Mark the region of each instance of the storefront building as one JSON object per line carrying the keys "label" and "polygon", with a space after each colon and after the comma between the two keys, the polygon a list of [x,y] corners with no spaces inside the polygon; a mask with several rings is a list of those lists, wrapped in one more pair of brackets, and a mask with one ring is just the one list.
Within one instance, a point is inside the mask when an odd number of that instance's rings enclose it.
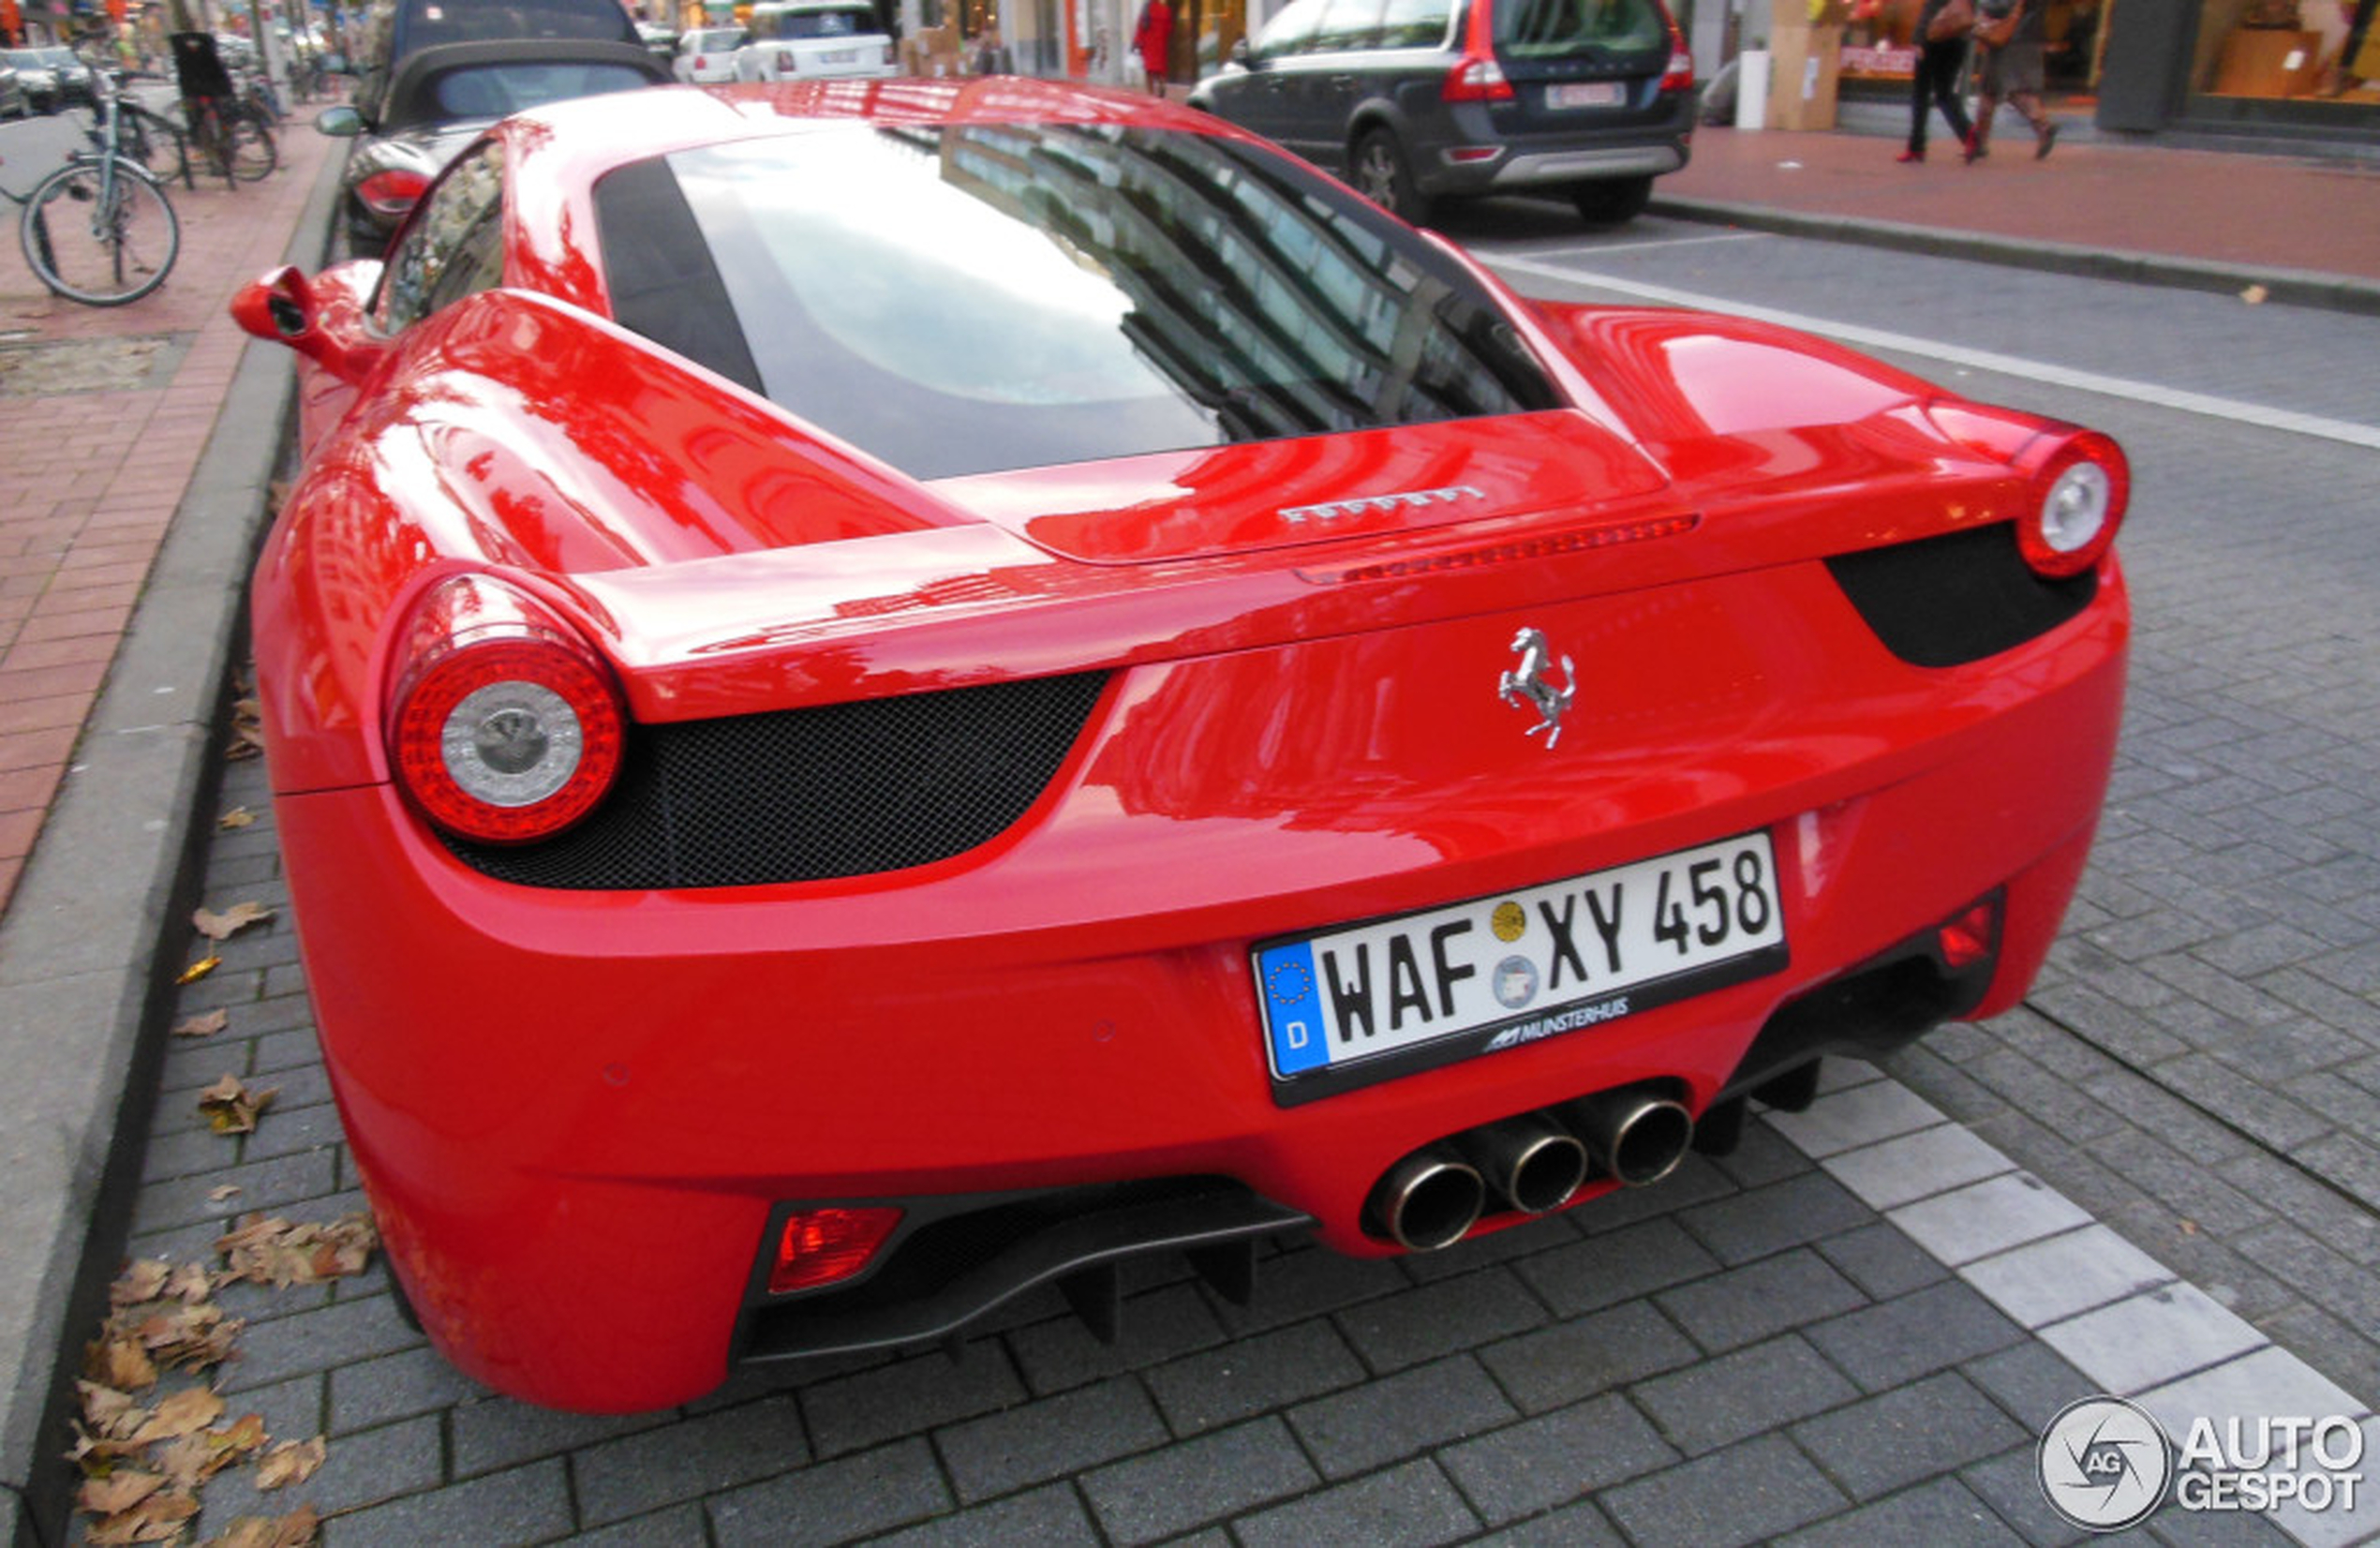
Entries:
{"label": "storefront building", "polygon": [[[2105,129],[2132,132],[2184,131],[2275,139],[2380,144],[2380,0],[2026,0],[2042,10],[2046,41],[2045,76],[2049,94]],[[1916,58],[1915,29],[1923,0],[1826,0],[1818,9],[1840,28],[1839,91],[1847,100],[1905,99]],[[1722,12],[1730,52],[1745,8],[1759,17],[1770,1],[1675,0],[1683,16],[1704,12],[1692,22],[1698,61],[1708,60],[1704,40],[1719,41]]]}
{"label": "storefront building", "polygon": [[2107,71],[2100,89],[2095,123],[2106,129],[2151,132],[2175,128],[2288,140],[2366,141],[2380,146],[2380,0],[2106,0],[2110,7]]}

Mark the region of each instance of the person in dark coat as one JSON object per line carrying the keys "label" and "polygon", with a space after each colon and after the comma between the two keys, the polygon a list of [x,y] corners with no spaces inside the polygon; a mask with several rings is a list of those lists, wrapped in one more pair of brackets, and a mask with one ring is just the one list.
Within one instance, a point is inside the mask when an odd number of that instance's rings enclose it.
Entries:
{"label": "person in dark coat", "polygon": [[[1979,24],[1975,37],[1978,103],[1973,130],[1966,150],[1969,162],[1986,156],[1991,126],[1999,102],[2004,98],[2023,115],[2036,134],[2035,159],[2049,156],[2059,133],[2058,127],[2042,103],[2045,37],[2043,14],[2046,0],[1976,0]],[[2007,16],[2013,9],[2018,12],[2016,28],[2008,43],[1994,48],[1986,38],[1984,24]]]}
{"label": "person in dark coat", "polygon": [[1920,51],[1912,83],[1911,124],[1907,144],[1897,160],[1904,163],[1917,163],[1925,160],[1930,110],[1937,106],[1963,147],[1972,139],[1973,129],[1961,99],[1960,86],[1969,43],[1965,36],[1937,41],[1928,40],[1929,28],[1950,0],[1926,0],[1917,22],[1916,38]]}

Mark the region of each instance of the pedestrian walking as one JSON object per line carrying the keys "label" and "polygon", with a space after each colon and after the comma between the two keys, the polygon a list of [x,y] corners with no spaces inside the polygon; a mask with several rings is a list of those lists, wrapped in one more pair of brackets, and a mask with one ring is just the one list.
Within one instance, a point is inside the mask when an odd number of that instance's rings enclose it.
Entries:
{"label": "pedestrian walking", "polygon": [[1169,67],[1170,42],[1173,26],[1172,13],[1166,0],[1146,0],[1134,33],[1133,46],[1142,62],[1146,87],[1153,95],[1163,95]]}
{"label": "pedestrian walking", "polygon": [[1965,157],[1971,163],[1986,156],[1990,129],[1998,105],[2004,97],[2028,122],[2036,133],[2035,159],[2048,156],[2060,130],[2042,103],[2045,36],[2043,20],[2044,0],[1976,0],[1978,19],[1974,33],[1978,105]]}
{"label": "pedestrian walking", "polygon": [[1905,150],[1896,158],[1904,164],[1925,161],[1930,110],[1938,107],[1962,147],[1971,142],[1974,131],[1961,99],[1961,86],[1974,12],[1970,0],[1926,0],[1917,22],[1916,38],[1920,51],[1912,83],[1911,124]]}

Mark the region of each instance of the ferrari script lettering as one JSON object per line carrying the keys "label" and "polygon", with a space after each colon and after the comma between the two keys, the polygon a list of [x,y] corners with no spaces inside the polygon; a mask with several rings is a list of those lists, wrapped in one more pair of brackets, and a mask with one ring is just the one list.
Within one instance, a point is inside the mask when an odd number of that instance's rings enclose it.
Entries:
{"label": "ferrari script lettering", "polygon": [[1277,514],[1289,525],[1335,520],[1367,513],[1427,507],[1467,499],[1485,500],[1484,492],[1467,484],[1403,492],[1279,509]]}

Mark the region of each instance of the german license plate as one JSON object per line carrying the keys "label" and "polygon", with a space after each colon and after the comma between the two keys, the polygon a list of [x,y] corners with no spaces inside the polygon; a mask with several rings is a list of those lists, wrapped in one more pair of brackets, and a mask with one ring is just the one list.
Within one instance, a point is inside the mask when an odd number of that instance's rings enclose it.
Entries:
{"label": "german license plate", "polygon": [[824,65],[846,65],[855,63],[858,56],[856,50],[836,50],[822,52],[819,57]]}
{"label": "german license plate", "polygon": [[1787,959],[1771,840],[1755,832],[1559,882],[1258,945],[1252,961],[1276,1100],[1294,1102],[1426,1066],[1579,1030],[1777,970]]}
{"label": "german license plate", "polygon": [[1624,86],[1618,82],[1556,82],[1548,87],[1548,103],[1554,109],[1570,109],[1620,106],[1626,99]]}

